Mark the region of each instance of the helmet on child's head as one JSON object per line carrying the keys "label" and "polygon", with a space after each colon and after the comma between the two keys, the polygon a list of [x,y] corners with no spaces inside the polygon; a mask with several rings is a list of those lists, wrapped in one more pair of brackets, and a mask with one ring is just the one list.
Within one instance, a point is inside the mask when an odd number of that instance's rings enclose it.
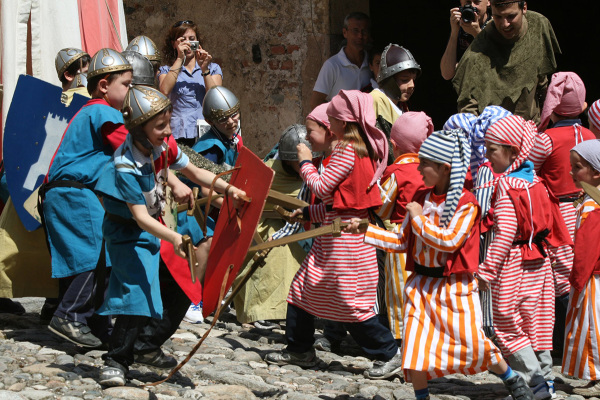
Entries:
{"label": "helmet on child's head", "polygon": [[[310,148],[312,147],[306,139],[307,133],[306,126],[301,124],[295,124],[286,128],[283,132],[280,138],[278,151],[279,153],[279,158],[284,161],[298,161],[297,152],[297,145],[302,142]],[[313,153],[313,157],[317,157],[317,153]]]}
{"label": "helmet on child's head", "polygon": [[160,53],[156,45],[150,38],[146,36],[141,35],[134,38],[127,46],[126,51],[134,51],[141,54],[150,61],[156,61],[160,62],[161,58]]}
{"label": "helmet on child's head", "polygon": [[417,71],[417,77],[421,72],[421,68],[409,50],[401,46],[394,44],[389,44],[384,50],[381,56],[381,61],[379,73],[376,79],[378,83],[382,83],[386,79],[391,77],[399,72],[410,69],[413,69]]}
{"label": "helmet on child's head", "polygon": [[78,73],[74,78],[69,87],[69,89],[74,89],[80,87],[87,87],[87,82],[88,84],[87,78],[87,74],[85,73]]}
{"label": "helmet on child's head", "polygon": [[56,56],[55,61],[55,65],[57,73],[60,78],[69,67],[76,61],[89,54],[79,49],[75,48],[64,48],[59,51]]}
{"label": "helmet on child's head", "polygon": [[124,101],[122,110],[125,126],[130,131],[147,121],[164,110],[171,105],[170,100],[163,94],[159,91],[150,87],[140,85],[131,87],[128,91]]}
{"label": "helmet on child's head", "polygon": [[217,86],[208,90],[205,95],[203,103],[203,115],[206,120],[213,122],[217,122],[238,113],[240,106],[238,98],[228,89],[222,86]]}
{"label": "helmet on child's head", "polygon": [[103,48],[96,53],[91,60],[87,75],[88,81],[95,77],[102,74],[108,74],[120,71],[134,70],[132,66],[125,57],[115,50],[108,48]]}
{"label": "helmet on child's head", "polygon": [[154,70],[152,65],[150,61],[141,54],[135,51],[127,50],[121,53],[132,66],[133,68],[133,74],[132,85],[144,85],[154,87],[155,85],[155,79]]}

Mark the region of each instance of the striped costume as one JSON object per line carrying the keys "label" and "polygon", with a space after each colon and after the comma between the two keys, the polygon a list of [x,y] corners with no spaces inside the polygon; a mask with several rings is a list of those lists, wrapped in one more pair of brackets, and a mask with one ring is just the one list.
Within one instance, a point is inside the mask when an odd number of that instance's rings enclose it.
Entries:
{"label": "striped costume", "polygon": [[[572,286],[568,308],[562,368],[562,374],[582,379],[593,380],[600,380],[600,276],[597,265],[593,271],[589,271],[586,277],[592,275],[586,281],[582,281],[582,286],[579,291],[574,282]],[[596,257],[596,264],[598,255],[597,246],[597,237],[600,212],[600,206],[588,196],[586,195],[583,202],[577,208],[576,234],[575,247],[575,257],[574,272],[585,266],[578,263],[580,254],[579,249],[590,250]]]}
{"label": "striped costume", "polygon": [[[581,190],[576,188],[569,174],[569,152],[571,148],[580,142],[587,140],[595,139],[594,134],[587,129],[578,125],[581,121],[572,119],[557,122],[553,128],[537,135],[535,144],[528,158],[534,163],[536,172],[546,183],[548,187],[560,201],[560,208],[561,214],[572,238],[574,237],[576,215],[575,208],[571,205],[578,196]],[[570,292],[569,277],[573,264],[573,252],[571,246],[561,246],[556,253],[556,258],[553,262],[556,289],[556,296],[563,296]]]}
{"label": "striped costume", "polygon": [[[496,189],[496,199],[494,211],[494,239],[488,249],[485,261],[480,265],[478,275],[490,283],[494,307],[493,317],[498,343],[505,357],[531,345],[534,351],[552,350],[552,334],[554,323],[554,283],[552,269],[549,257],[526,261],[523,256],[525,245],[514,244],[515,240],[520,237],[522,229],[517,218],[517,210],[508,193],[509,189],[527,189],[528,195],[536,184],[541,184],[539,178],[534,175],[533,184],[524,179],[507,176],[499,180]],[[533,209],[543,208],[544,204],[534,204]]]}
{"label": "striped costume", "polygon": [[[445,207],[446,195],[436,195],[431,191],[426,191],[425,195],[415,196],[423,206],[423,215],[412,218],[405,218],[399,233],[390,232],[370,225],[365,237],[365,242],[390,252],[410,252],[411,262],[407,269],[419,265],[423,268],[444,268],[444,277],[432,277],[413,272],[407,279],[405,289],[403,351],[403,369],[408,370],[428,371],[428,379],[454,373],[472,374],[487,370],[487,366],[499,363],[502,359],[499,351],[490,340],[486,338],[481,325],[481,313],[477,282],[471,272],[452,273],[451,260],[464,259],[465,243],[470,241],[477,245],[479,238],[472,236],[479,221],[479,209],[472,194],[465,192],[461,195],[457,208],[446,228],[441,227],[442,214]],[[467,264],[477,269],[477,251],[473,260]]]}
{"label": "striped costume", "polygon": [[[373,309],[375,303],[378,278],[378,270],[375,249],[363,243],[362,235],[343,233],[340,238],[326,235],[316,238],[310,251],[292,282],[287,301],[315,316],[341,322],[362,322],[375,316]],[[300,172],[309,189],[324,202],[309,208],[311,222],[319,222],[325,225],[330,225],[335,218],[340,217],[346,222],[354,217],[368,218],[368,210],[334,209],[328,210],[334,203],[334,192],[346,181],[353,170],[357,159],[351,144],[343,148],[339,144],[332,154],[330,163],[320,176],[315,166],[310,163],[303,164]]]}
{"label": "striped costume", "polygon": [[[383,205],[376,213],[384,220],[390,220],[393,226],[391,231],[399,234],[402,221],[397,214],[406,214],[405,205],[409,202],[416,191],[424,187],[421,177],[417,170],[419,160],[417,154],[404,154],[396,159],[392,165],[387,168],[382,179],[383,183],[380,188]],[[399,253],[387,252],[385,263],[385,300],[390,328],[395,339],[402,339],[403,315],[403,300],[404,286],[408,276],[405,270],[406,253]]]}

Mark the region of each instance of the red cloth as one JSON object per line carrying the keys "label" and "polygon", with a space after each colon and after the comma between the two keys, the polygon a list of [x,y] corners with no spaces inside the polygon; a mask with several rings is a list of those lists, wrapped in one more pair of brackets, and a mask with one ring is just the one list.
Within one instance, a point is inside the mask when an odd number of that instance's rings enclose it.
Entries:
{"label": "red cloth", "polygon": [[367,157],[360,158],[354,153],[354,166],[347,178],[343,180],[335,190],[333,194],[333,210],[348,210],[346,209],[361,210],[368,209],[374,207],[378,207],[382,205],[378,187],[376,186],[369,187],[375,168],[373,161]]}
{"label": "red cloth", "polygon": [[[581,191],[575,185],[570,174],[570,150],[576,145],[575,140],[575,127],[571,126],[560,127],[548,129],[545,133],[549,137],[552,142],[552,153],[547,157],[540,170],[538,176],[546,181],[548,187],[556,197],[560,197],[577,194]],[[595,136],[589,129],[579,126],[581,137],[584,141],[595,139]]]}
{"label": "red cloth", "polygon": [[[448,276],[452,274],[465,273],[476,273],[479,266],[480,217],[481,213],[480,207],[475,197],[471,192],[464,190],[457,206],[457,210],[468,203],[473,203],[477,208],[477,216],[471,232],[461,248],[448,256],[443,275]],[[423,189],[416,193],[413,200],[423,205],[426,195],[433,189]],[[409,231],[407,254],[411,254],[413,248],[415,244],[415,238],[411,228]],[[405,271],[414,271],[414,258],[407,255]]]}
{"label": "red cloth", "polygon": [[124,50],[119,37],[121,28],[119,18],[119,0],[78,0],[79,22],[81,36],[82,50],[86,51],[88,54],[93,55],[99,50],[103,48],[111,48],[120,52]]}
{"label": "red cloth", "polygon": [[[522,188],[512,188],[508,190],[508,194],[515,208],[518,226],[519,235],[515,237],[515,241],[529,241],[532,234],[532,226],[534,237],[547,229],[549,231],[544,242],[540,244],[548,255],[548,245],[556,248],[567,245],[573,245],[570,235],[560,212],[558,199],[551,194],[548,194],[543,182],[539,182],[531,187],[527,190]],[[523,260],[536,260],[546,258],[536,244],[532,242],[531,249],[528,244],[521,244],[521,249]]]}
{"label": "red cloth", "polygon": [[591,212],[581,226],[576,232],[575,236],[574,263],[569,280],[571,284],[577,291],[582,292],[585,286],[593,274],[600,274],[600,246],[598,246],[598,237],[600,237],[600,209]]}
{"label": "red cloth", "polygon": [[417,169],[419,165],[418,161],[413,163],[399,164],[393,164],[387,167],[381,180],[383,183],[393,174],[396,180],[398,194],[396,198],[396,203],[390,219],[392,223],[402,224],[406,214],[406,206],[413,198],[416,192],[426,187],[421,176]]}

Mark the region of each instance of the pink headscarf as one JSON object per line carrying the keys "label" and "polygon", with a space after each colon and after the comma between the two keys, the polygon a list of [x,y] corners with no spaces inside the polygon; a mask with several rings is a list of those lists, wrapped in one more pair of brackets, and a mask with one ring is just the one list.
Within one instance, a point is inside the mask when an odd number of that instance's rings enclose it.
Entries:
{"label": "pink headscarf", "polygon": [[399,148],[402,154],[411,153],[418,153],[421,145],[429,135],[433,132],[434,128],[431,118],[423,112],[408,112],[401,114],[394,123],[391,130],[390,137]]}
{"label": "pink headscarf", "polygon": [[330,124],[327,113],[327,109],[330,103],[328,102],[320,105],[316,107],[310,112],[306,118],[314,121],[329,128],[330,128]]}
{"label": "pink headscarf", "polygon": [[327,110],[327,115],[342,121],[351,122],[356,122],[364,131],[368,139],[370,144],[378,158],[376,170],[373,178],[369,185],[369,187],[376,183],[383,173],[387,165],[388,147],[388,141],[384,133],[374,125],[376,122],[372,96],[357,90],[342,90],[331,100]]}
{"label": "pink headscarf", "polygon": [[554,112],[559,115],[569,117],[577,117],[583,110],[585,101],[586,91],[584,84],[580,77],[573,72],[558,72],[553,75],[547,91],[546,97],[541,115],[541,121],[539,125],[539,130],[542,131],[547,127],[551,114]]}
{"label": "pink headscarf", "polygon": [[520,116],[512,115],[499,120],[490,126],[485,134],[485,140],[498,145],[517,146],[520,151],[514,162],[509,166],[507,170],[491,181],[475,189],[480,189],[494,186],[500,179],[518,169],[527,159],[533,147],[537,133],[538,132],[534,122],[525,120]]}
{"label": "pink headscarf", "polygon": [[596,128],[600,130],[600,100],[596,100],[589,109],[588,113],[588,117],[590,124],[593,124]]}

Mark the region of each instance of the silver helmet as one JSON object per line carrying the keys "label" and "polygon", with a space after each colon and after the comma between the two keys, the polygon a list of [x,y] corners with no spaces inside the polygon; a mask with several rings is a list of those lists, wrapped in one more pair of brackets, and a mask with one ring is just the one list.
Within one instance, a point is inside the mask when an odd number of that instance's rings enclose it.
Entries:
{"label": "silver helmet", "polygon": [[160,53],[156,45],[149,37],[141,35],[134,38],[127,46],[126,51],[134,51],[139,53],[145,57],[150,61],[155,61],[160,62],[161,58]]}
{"label": "silver helmet", "polygon": [[218,121],[231,116],[239,112],[240,105],[237,97],[228,89],[222,86],[217,86],[208,90],[205,95],[203,103],[203,115],[205,119],[214,122]]}
{"label": "silver helmet", "polygon": [[95,77],[102,74],[109,74],[114,72],[132,70],[132,66],[125,58],[125,57],[115,50],[108,48],[103,48],[96,53],[91,60],[87,77],[90,80]]}
{"label": "silver helmet", "polygon": [[417,72],[417,77],[421,72],[421,68],[409,50],[396,44],[389,44],[384,50],[381,56],[381,62],[378,76],[377,77],[377,82],[380,83],[386,79],[391,77],[399,72],[409,69],[415,69]]}
{"label": "silver helmet", "polygon": [[133,68],[133,74],[132,85],[138,85],[155,86],[155,79],[154,70],[152,65],[150,61],[141,54],[135,51],[127,50],[121,53],[132,66]]}
{"label": "silver helmet", "polygon": [[141,85],[131,87],[128,91],[124,101],[122,112],[126,128],[130,131],[134,128],[144,123],[171,105],[170,100],[158,90],[146,86]]}
{"label": "silver helmet", "polygon": [[307,132],[305,125],[295,124],[286,128],[281,135],[279,142],[279,158],[284,161],[298,161],[296,148],[299,143],[303,143],[311,148],[310,143],[306,140]]}
{"label": "silver helmet", "polygon": [[87,78],[87,74],[85,73],[78,73],[74,78],[69,87],[69,89],[74,89],[80,87],[87,87],[87,82],[88,84]]}
{"label": "silver helmet", "polygon": [[83,57],[88,55],[87,53],[79,49],[75,48],[64,48],[59,51],[56,56],[55,61],[55,65],[58,76],[61,77],[68,68],[76,61]]}

